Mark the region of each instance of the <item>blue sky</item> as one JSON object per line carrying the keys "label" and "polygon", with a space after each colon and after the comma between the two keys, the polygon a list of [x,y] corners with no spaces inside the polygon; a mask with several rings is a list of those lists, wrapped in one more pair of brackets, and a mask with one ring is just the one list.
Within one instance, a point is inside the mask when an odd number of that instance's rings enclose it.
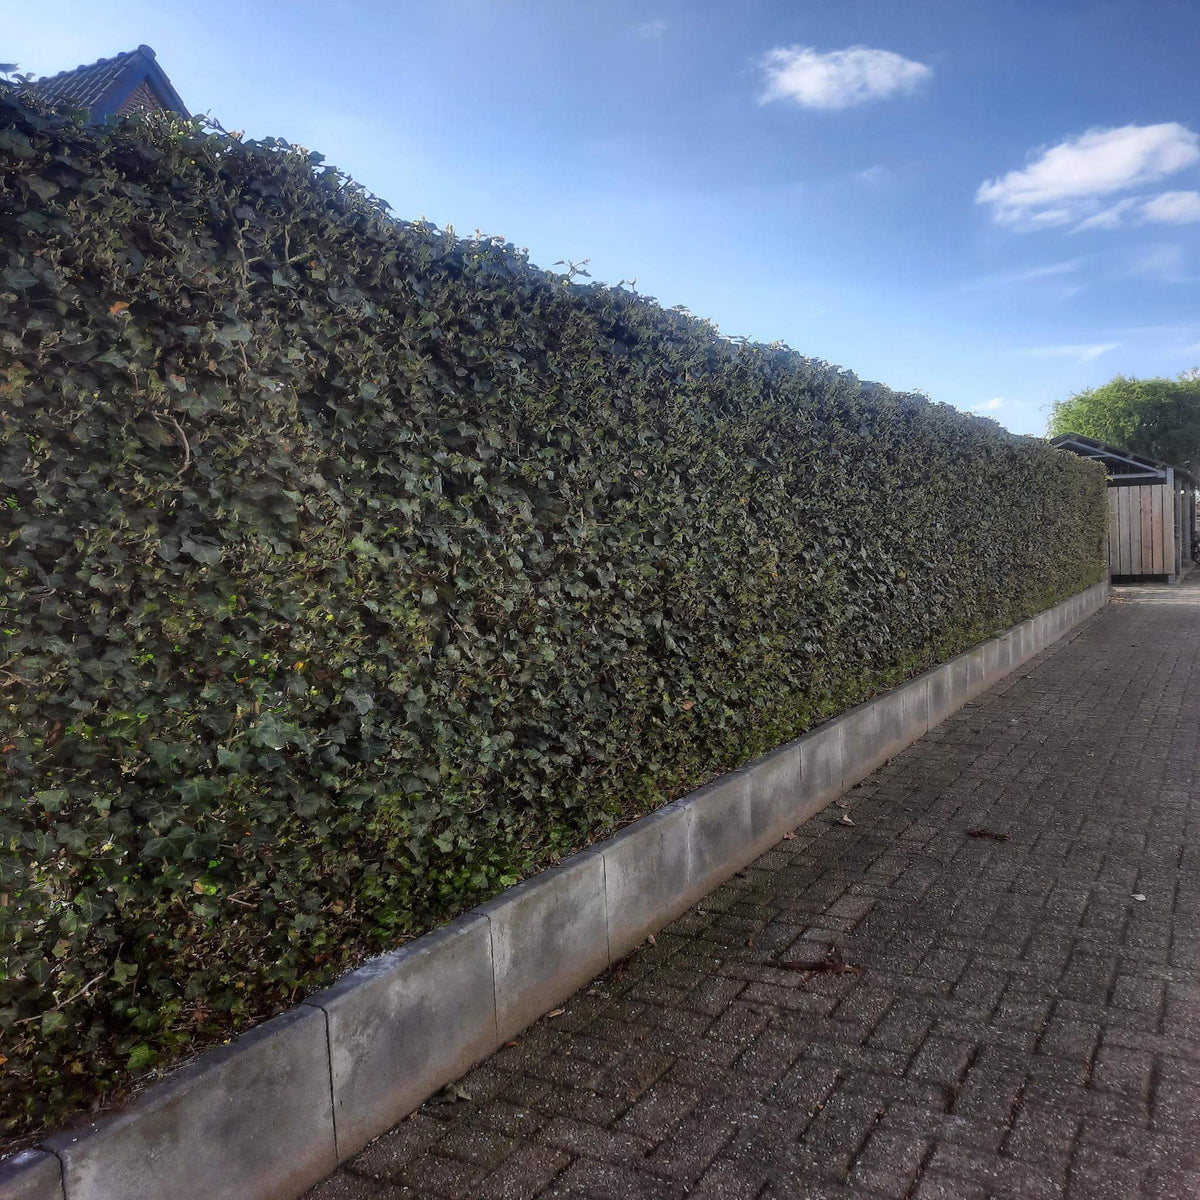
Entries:
{"label": "blue sky", "polygon": [[42,75],[148,43],[190,107],[250,136],[278,135],[320,151],[391,203],[397,214],[509,237],[540,264],[587,259],[596,279],[636,279],[638,290],[712,319],[726,332],[790,345],[878,380],[991,416],[1018,432],[1042,433],[1049,401],[1117,374],[1173,374],[1200,364],[1200,78],[1196,71],[1200,8],[1193,0],[1096,3],[1079,0],[844,0],[840,3],[572,0],[443,0],[439,3],[173,3],[4,2],[2,58]]}

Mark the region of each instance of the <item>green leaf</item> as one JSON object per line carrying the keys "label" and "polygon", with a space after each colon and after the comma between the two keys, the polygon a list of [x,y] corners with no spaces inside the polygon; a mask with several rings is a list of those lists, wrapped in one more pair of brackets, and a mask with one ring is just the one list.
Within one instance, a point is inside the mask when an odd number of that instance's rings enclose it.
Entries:
{"label": "green leaf", "polygon": [[198,777],[185,780],[174,785],[174,789],[179,793],[180,797],[185,803],[194,804],[200,804],[211,800],[223,794],[227,787],[227,781],[223,779],[211,779]]}
{"label": "green leaf", "polygon": [[219,562],[222,556],[222,545],[217,541],[184,537],[180,543],[180,552],[201,563],[212,564]]}
{"label": "green leaf", "polygon": [[57,184],[37,176],[29,176],[26,181],[31,190],[44,202],[51,200],[60,190]]}
{"label": "green leaf", "polygon": [[23,267],[7,268],[0,273],[0,277],[5,285],[19,291],[27,290],[40,282],[39,277]]}
{"label": "green leaf", "polygon": [[158,1059],[158,1055],[152,1047],[145,1043],[139,1043],[130,1050],[126,1065],[128,1070],[132,1072],[141,1071],[153,1066]]}
{"label": "green leaf", "polygon": [[48,1037],[68,1026],[69,1020],[66,1014],[59,1010],[52,1010],[43,1013],[40,1023],[40,1030],[43,1037]]}

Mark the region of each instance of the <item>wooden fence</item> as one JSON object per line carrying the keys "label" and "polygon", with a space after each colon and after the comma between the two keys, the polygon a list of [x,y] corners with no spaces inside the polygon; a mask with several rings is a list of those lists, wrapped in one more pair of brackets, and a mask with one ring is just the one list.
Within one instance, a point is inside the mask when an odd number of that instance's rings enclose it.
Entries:
{"label": "wooden fence", "polygon": [[1108,489],[1109,512],[1109,558],[1111,574],[1121,576],[1152,575],[1173,575],[1177,573],[1177,563],[1175,486],[1165,483],[1152,485],[1112,486]]}

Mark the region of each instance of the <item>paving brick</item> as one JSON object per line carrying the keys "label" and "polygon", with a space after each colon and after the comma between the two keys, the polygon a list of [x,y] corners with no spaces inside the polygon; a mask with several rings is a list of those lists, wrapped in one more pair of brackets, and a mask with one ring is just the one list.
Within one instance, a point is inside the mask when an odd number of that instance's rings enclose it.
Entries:
{"label": "paving brick", "polygon": [[668,1180],[625,1166],[589,1159],[580,1159],[573,1163],[555,1182],[566,1194],[583,1195],[601,1200],[680,1200],[687,1194],[687,1185],[678,1181]]}
{"label": "paving brick", "polygon": [[1143,1164],[1089,1147],[1080,1147],[1074,1155],[1068,1180],[1067,1193],[1068,1200],[1123,1200],[1138,1195],[1144,1173]]}
{"label": "paving brick", "polygon": [[1092,1069],[1092,1084],[1099,1088],[1123,1091],[1141,1097],[1147,1096],[1155,1063],[1154,1056],[1144,1051],[1106,1045],[1099,1051]]}
{"label": "paving brick", "polygon": [[910,1130],[877,1128],[857,1158],[847,1180],[853,1188],[859,1187],[901,1200],[909,1196],[931,1142],[931,1138]]}
{"label": "paving brick", "polygon": [[957,1087],[973,1055],[973,1047],[968,1043],[932,1034],[924,1040],[907,1071],[911,1077],[951,1088]]}
{"label": "paving brick", "polygon": [[1090,1060],[1100,1036],[1100,1029],[1096,1025],[1054,1017],[1047,1024],[1038,1045],[1039,1052],[1086,1062]]}
{"label": "paving brick", "polygon": [[440,1157],[434,1154],[424,1154],[407,1163],[400,1172],[395,1181],[422,1194],[431,1194],[451,1200],[463,1200],[476,1194],[478,1183],[484,1173],[477,1167],[454,1159]]}
{"label": "paving brick", "polygon": [[672,1178],[692,1182],[700,1177],[736,1132],[735,1125],[715,1120],[708,1113],[697,1117],[683,1120],[668,1134],[646,1161],[647,1169]]}
{"label": "paving brick", "polygon": [[[641,1156],[649,1146],[648,1139],[627,1129],[614,1130],[596,1122],[567,1116],[555,1116],[540,1129],[537,1137],[539,1141],[579,1155],[622,1161]],[[439,1150],[445,1153],[445,1142]]]}
{"label": "paving brick", "polygon": [[356,1175],[344,1170],[340,1170],[306,1193],[306,1200],[388,1200],[397,1195],[397,1191],[390,1185]]}
{"label": "paving brick", "polygon": [[478,1182],[476,1195],[482,1200],[529,1200],[542,1193],[558,1173],[570,1163],[570,1157],[566,1153],[547,1147],[529,1143],[520,1145],[493,1171]]}
{"label": "paving brick", "polygon": [[440,1156],[450,1157],[485,1168],[495,1167],[516,1147],[516,1142],[509,1136],[490,1130],[473,1126],[461,1125],[452,1130],[438,1143],[437,1152]]}
{"label": "paving brick", "polygon": [[[736,1200],[1194,1200],[1200,1193],[1200,823],[1200,688],[1200,572],[1177,588],[1127,590],[1095,620],[977,698],[800,828],[645,944],[463,1081],[470,1102],[427,1105],[347,1163],[311,1200],[634,1198]],[[795,971],[782,964],[814,962],[829,954],[852,971]],[[967,834],[980,829],[1008,834],[1005,842]]]}
{"label": "paving brick", "polygon": [[374,1141],[353,1160],[353,1168],[356,1173],[378,1179],[397,1178],[406,1165],[434,1145],[449,1132],[448,1126],[418,1111]]}

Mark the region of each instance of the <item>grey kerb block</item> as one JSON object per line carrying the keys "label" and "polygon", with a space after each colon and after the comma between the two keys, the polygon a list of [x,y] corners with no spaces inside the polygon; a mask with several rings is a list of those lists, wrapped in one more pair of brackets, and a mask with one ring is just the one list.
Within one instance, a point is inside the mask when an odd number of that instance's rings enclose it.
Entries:
{"label": "grey kerb block", "polygon": [[95,1125],[59,1134],[43,1143],[63,1162],[65,1191],[69,1200],[253,1200],[291,1200],[337,1167],[331,1105],[325,1015],[314,1008],[299,1007],[245,1034],[229,1047],[209,1055],[154,1088],[119,1115]]}
{"label": "grey kerb block", "polygon": [[1013,669],[1024,664],[1036,653],[1036,649],[1033,623],[1027,620],[1014,628],[1013,633],[1014,642]]}
{"label": "grey kerb block", "polygon": [[327,1019],[338,1158],[344,1160],[421,1104],[428,1095],[463,1074],[498,1044],[490,926],[486,916],[468,915],[396,951],[372,960],[305,1003],[323,1011]]}
{"label": "grey kerb block", "polygon": [[983,643],[981,647],[982,679],[983,691],[992,686],[1007,673],[1006,648],[1002,638],[992,638]]}
{"label": "grey kerb block", "polygon": [[679,802],[689,816],[688,834],[689,848],[688,893],[693,902],[707,893],[755,858],[750,805],[750,778],[748,772],[743,769],[731,772],[698,790]]}
{"label": "grey kerb block", "polygon": [[951,711],[955,711],[971,700],[975,694],[976,677],[981,677],[981,671],[972,671],[972,652],[968,651],[955,657],[947,664],[950,680],[950,692],[954,707]]}
{"label": "grey kerb block", "polygon": [[810,815],[824,807],[843,791],[844,740],[842,726],[836,722],[828,722],[797,740],[801,751],[803,800]]}
{"label": "grey kerb block", "polygon": [[688,810],[677,802],[639,820],[602,845],[610,960],[615,962],[636,948],[643,940],[690,907]]}
{"label": "grey kerb block", "polygon": [[475,910],[489,919],[490,927],[498,1041],[509,1039],[607,967],[609,955],[602,848],[596,847],[576,855],[558,867],[542,872]]}
{"label": "grey kerb block", "polygon": [[885,737],[883,706],[876,701],[872,701],[851,710],[836,720],[842,728],[843,744],[843,788],[848,789],[871,773],[882,761],[879,756],[879,749]]}
{"label": "grey kerb block", "polygon": [[12,1157],[0,1163],[0,1200],[64,1200],[60,1162],[53,1154],[39,1150],[22,1150]]}
{"label": "grey kerb block", "polygon": [[755,856],[764,852],[777,842],[783,834],[793,829],[814,810],[805,806],[802,782],[802,749],[799,742],[793,741],[755,760],[747,766],[752,848]]}
{"label": "grey kerb block", "polygon": [[987,649],[988,643],[984,642],[967,651],[964,656],[967,668],[967,689],[969,698],[973,699],[984,691],[989,685],[986,671]]}
{"label": "grey kerb block", "polygon": [[954,686],[954,673],[950,662],[928,671],[925,676],[928,690],[928,725],[931,729],[946,719],[961,706],[962,700],[958,699]]}
{"label": "grey kerb block", "polygon": [[1039,652],[1055,640],[1057,636],[1052,633],[1050,612],[1046,611],[1037,615],[1033,618],[1037,645]]}
{"label": "grey kerb block", "polygon": [[929,690],[927,677],[922,676],[884,694],[878,699],[886,707],[885,740],[881,750],[883,762],[892,758],[925,734],[929,728]]}

